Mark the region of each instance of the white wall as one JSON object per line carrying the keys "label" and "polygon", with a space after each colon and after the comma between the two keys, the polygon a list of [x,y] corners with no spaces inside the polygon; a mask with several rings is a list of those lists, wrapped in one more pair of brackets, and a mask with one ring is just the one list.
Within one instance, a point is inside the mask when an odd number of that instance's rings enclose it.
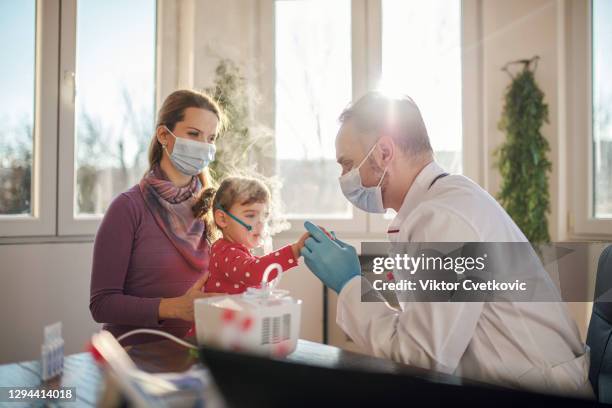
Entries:
{"label": "white wall", "polygon": [[[565,90],[567,86],[566,65],[567,28],[566,24],[567,2],[563,0],[485,0],[476,2],[479,9],[481,35],[475,47],[480,47],[482,73],[480,87],[482,94],[481,110],[476,116],[482,123],[483,132],[481,136],[484,149],[481,184],[492,194],[498,193],[501,180],[499,172],[493,168],[494,161],[493,152],[504,140],[505,136],[497,127],[503,107],[503,96],[510,79],[506,73],[501,71],[501,67],[509,61],[528,59],[536,55],[540,57],[535,77],[545,96],[545,100],[548,105],[550,123],[543,126],[542,132],[550,144],[551,149],[549,157],[553,165],[550,180],[551,213],[549,217],[549,225],[552,241],[568,240],[568,186],[571,175],[567,175],[568,161],[566,149],[567,137],[565,130]],[[584,337],[590,315],[590,303],[574,303],[568,305]],[[520,66],[510,67],[516,71]]]}
{"label": "white wall", "polygon": [[[565,63],[562,59],[565,51],[564,0],[514,0],[509,2],[502,0],[467,0],[473,6],[467,10],[472,14],[469,21],[480,27],[464,45],[464,57],[477,59],[474,69],[479,69],[479,76],[469,78],[464,84],[464,93],[479,93],[480,103],[468,106],[466,115],[472,122],[467,127],[473,133],[478,133],[479,142],[473,146],[483,150],[477,159],[481,164],[473,176],[491,194],[497,194],[501,181],[499,173],[494,167],[495,159],[493,153],[504,141],[505,135],[497,128],[501,115],[505,90],[511,80],[501,69],[507,62],[522,59],[528,59],[536,55],[540,57],[535,76],[548,104],[550,123],[544,125],[542,132],[551,145],[550,159],[554,163],[550,179],[551,202],[550,229],[552,240],[558,240],[567,238],[565,221],[567,213],[565,191],[562,187],[567,183],[563,171],[566,166],[564,133],[563,116],[559,113],[564,107],[562,98],[565,87]],[[522,67],[516,65],[509,68],[515,72]],[[468,133],[467,138],[474,137]]]}
{"label": "white wall", "polygon": [[58,321],[63,321],[63,334],[67,354],[82,351],[91,334],[95,332],[98,326],[92,319],[89,312],[89,291],[92,249],[92,243],[54,243],[50,244],[0,245],[0,305],[0,364],[9,362],[39,358],[41,345],[43,341],[43,326]]}

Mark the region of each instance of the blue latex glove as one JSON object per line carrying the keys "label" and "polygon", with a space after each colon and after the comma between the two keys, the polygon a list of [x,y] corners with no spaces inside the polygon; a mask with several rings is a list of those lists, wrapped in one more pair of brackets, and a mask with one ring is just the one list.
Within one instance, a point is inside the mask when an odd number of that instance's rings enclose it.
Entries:
{"label": "blue latex glove", "polygon": [[336,238],[334,233],[334,240],[330,239],[328,235],[310,221],[305,221],[304,226],[311,236],[306,240],[301,252],[307,266],[324,284],[332,289],[339,294],[345,284],[354,277],[361,275],[361,268],[355,248]]}

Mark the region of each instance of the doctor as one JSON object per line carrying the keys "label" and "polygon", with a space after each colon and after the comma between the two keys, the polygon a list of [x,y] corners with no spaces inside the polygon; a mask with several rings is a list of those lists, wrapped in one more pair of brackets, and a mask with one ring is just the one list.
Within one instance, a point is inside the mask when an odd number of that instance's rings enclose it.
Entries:
{"label": "doctor", "polygon": [[[381,302],[361,302],[361,294],[373,290],[368,281],[360,277],[361,268],[355,249],[341,240],[328,238],[325,233],[310,222],[304,224],[311,235],[302,251],[306,264],[323,283],[338,293],[337,323],[354,342],[371,354],[416,366],[515,388],[586,398],[594,398],[588,378],[588,354],[564,303],[492,302],[447,303],[439,302],[402,302],[400,312]],[[336,140],[337,161],[342,167],[340,186],[346,198],[357,207],[370,213],[383,213],[388,207],[398,212],[388,229],[388,239],[393,242],[525,242],[526,238],[501,206],[485,191],[469,179],[460,175],[448,175],[435,161],[425,126],[417,105],[408,97],[393,98],[374,92],[365,95],[346,109],[340,116],[341,127]]]}

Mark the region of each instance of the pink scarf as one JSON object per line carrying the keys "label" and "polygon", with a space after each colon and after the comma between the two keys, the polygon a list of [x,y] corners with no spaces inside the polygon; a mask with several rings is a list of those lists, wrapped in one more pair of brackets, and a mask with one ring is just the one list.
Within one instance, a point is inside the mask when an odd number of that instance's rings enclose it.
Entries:
{"label": "pink scarf", "polygon": [[197,177],[193,177],[190,183],[184,187],[176,187],[166,176],[159,166],[155,166],[140,182],[139,186],[145,202],[157,224],[176,248],[191,266],[200,271],[208,268],[210,247],[205,237],[205,225],[203,221],[194,217],[192,207],[197,199],[195,195],[201,188],[201,183]]}

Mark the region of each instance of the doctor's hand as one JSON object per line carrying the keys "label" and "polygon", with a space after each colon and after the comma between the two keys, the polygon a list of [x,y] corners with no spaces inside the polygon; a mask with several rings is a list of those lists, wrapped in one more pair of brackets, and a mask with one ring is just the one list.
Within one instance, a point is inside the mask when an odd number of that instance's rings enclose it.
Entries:
{"label": "doctor's hand", "polygon": [[361,268],[355,248],[343,242],[336,238],[331,239],[325,232],[311,222],[306,221],[304,225],[310,235],[301,251],[307,266],[324,284],[339,294],[345,284],[355,276],[359,276],[361,272]]}

